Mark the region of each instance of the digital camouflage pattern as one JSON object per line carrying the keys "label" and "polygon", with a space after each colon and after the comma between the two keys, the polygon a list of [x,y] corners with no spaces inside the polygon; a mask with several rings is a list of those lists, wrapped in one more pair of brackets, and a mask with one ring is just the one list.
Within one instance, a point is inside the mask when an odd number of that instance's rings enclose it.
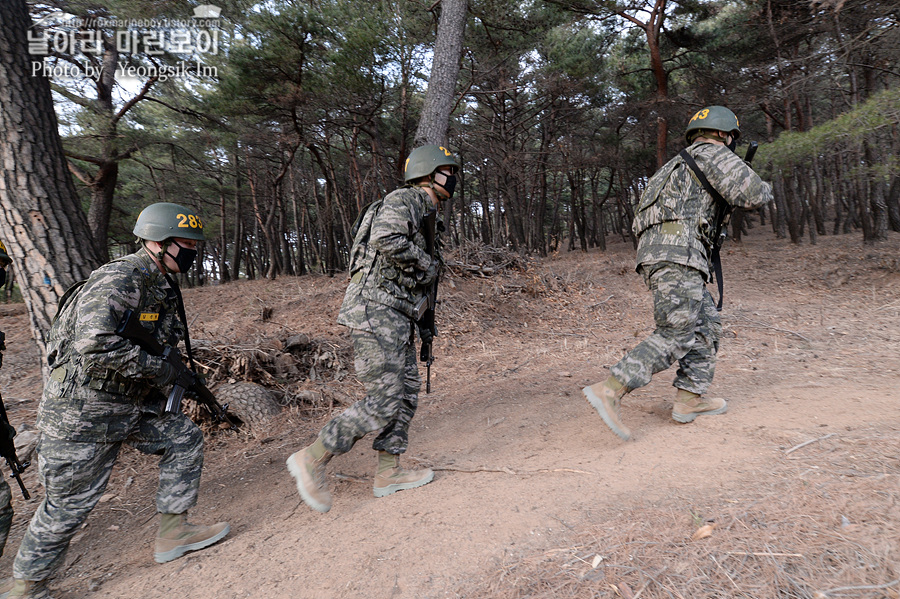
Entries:
{"label": "digital camouflage pattern", "polygon": [[[633,231],[638,238],[637,266],[666,262],[681,264],[699,270],[708,282],[710,278],[710,260],[716,221],[716,204],[681,157],[677,155],[651,177],[635,211]],[[726,147],[700,139],[689,146],[688,151],[712,185],[730,205],[749,209],[761,207],[772,200],[771,186],[763,181],[748,164]]]}
{"label": "digital camouflage pattern", "polygon": [[382,431],[373,442],[373,449],[396,454],[405,453],[408,443],[408,428],[417,408],[418,394],[421,385],[410,317],[392,308],[372,302],[363,306],[360,311],[365,314],[368,330],[352,329],[351,334],[355,355],[355,371],[367,394],[365,398],[356,402],[328,423],[319,435],[326,450],[336,455],[348,452],[356,442],[368,433]]}
{"label": "digital camouflage pattern", "polygon": [[437,275],[439,260],[435,260],[426,252],[423,225],[426,214],[435,208],[428,194],[421,188],[407,186],[391,192],[380,202],[372,203],[362,218],[351,249],[350,280],[338,317],[338,323],[359,330],[369,330],[364,308],[367,303],[373,302],[392,307],[412,318],[417,303],[424,297],[427,287]]}
{"label": "digital camouflage pattern", "polygon": [[655,329],[651,335],[630,351],[609,372],[628,389],[636,389],[649,383],[653,374],[668,368],[677,361],[679,366],[673,386],[701,395],[708,389],[714,376],[717,350],[722,328],[713,298],[706,288],[703,276],[698,270],[676,264],[663,263],[646,268],[642,274],[653,296]]}
{"label": "digital camouflage pattern", "polygon": [[366,388],[367,396],[328,423],[319,435],[326,449],[335,454],[345,453],[368,432],[382,431],[372,444],[375,449],[399,455],[406,450],[408,442],[407,429],[416,409],[420,383],[413,333],[415,307],[437,275],[440,261],[427,253],[423,228],[425,217],[435,205],[422,188],[406,186],[390,193],[380,202],[375,203],[362,215],[351,251],[350,280],[338,317],[338,323],[350,327],[354,346],[356,375]]}
{"label": "digital camouflage pattern", "polygon": [[12,498],[11,488],[8,483],[0,473],[0,556],[2,556],[11,526],[14,513],[11,502]]}
{"label": "digital camouflage pattern", "polygon": [[[104,493],[122,443],[106,443],[78,442],[50,437],[44,434],[37,447],[39,473],[47,498],[41,503],[31,521],[20,546],[13,567],[13,577],[28,580],[44,580],[54,572],[62,562],[70,541]],[[160,480],[156,496],[157,512],[181,515],[196,503],[203,460],[203,436],[199,429],[183,414],[166,413],[160,416],[148,414],[140,419],[126,442],[140,452],[160,456]]]}
{"label": "digital camouflage pattern", "polygon": [[[677,155],[652,176],[636,210],[632,231],[638,236],[637,266],[653,296],[656,329],[648,338],[630,351],[610,369],[610,374],[631,391],[649,383],[653,374],[679,362],[674,387],[702,395],[709,388],[714,375],[721,325],[714,301],[705,284],[710,278],[710,263],[717,212],[717,205],[681,157]],[[772,200],[771,186],[761,180],[751,167],[726,147],[699,139],[687,149],[713,187],[732,205],[745,208],[757,208]]]}
{"label": "digital camouflage pattern", "polygon": [[120,337],[114,333],[126,309],[132,309],[162,345],[175,345],[184,336],[183,327],[177,315],[174,293],[146,250],[142,249],[136,253],[108,263],[94,271],[83,286],[67,303],[52,325],[47,346],[51,376],[44,389],[38,412],[37,425],[43,432],[57,438],[86,442],[93,441],[112,442],[125,440],[134,428],[143,411],[160,413],[164,402],[159,393],[150,393],[156,388],[153,380],[163,370],[162,359],[147,353],[135,344]]}
{"label": "digital camouflage pattern", "polygon": [[29,580],[45,580],[61,562],[70,540],[102,495],[123,442],[144,453],[161,456],[157,508],[161,513],[183,513],[196,503],[202,464],[203,436],[197,427],[183,414],[164,413],[165,391],[156,384],[167,367],[159,357],[152,356],[114,333],[126,309],[132,309],[155,338],[164,345],[175,345],[184,336],[174,292],[145,249],[100,267],[66,300],[52,325],[48,343],[48,361],[52,371],[40,402],[37,424],[43,433],[37,449],[39,474],[47,492],[30,523],[14,563],[14,577]]}

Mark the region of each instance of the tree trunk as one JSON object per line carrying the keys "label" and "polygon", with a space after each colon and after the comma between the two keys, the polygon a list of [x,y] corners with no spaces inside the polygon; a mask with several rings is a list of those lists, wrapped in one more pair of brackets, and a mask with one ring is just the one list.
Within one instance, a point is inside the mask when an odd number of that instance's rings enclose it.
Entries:
{"label": "tree trunk", "polygon": [[432,144],[447,145],[450,114],[452,110],[459,70],[467,12],[467,0],[441,0],[441,12],[435,44],[433,63],[422,113],[415,136],[414,145]]}
{"label": "tree trunk", "polygon": [[46,356],[46,340],[59,298],[71,284],[88,276],[101,262],[93,244],[83,240],[91,239],[87,223],[66,165],[51,96],[49,82],[45,77],[32,76],[26,34],[31,22],[24,0],[5,0],[0,3],[0,161],[2,165],[0,191],[0,234],[21,275],[20,281],[33,335],[44,359]]}

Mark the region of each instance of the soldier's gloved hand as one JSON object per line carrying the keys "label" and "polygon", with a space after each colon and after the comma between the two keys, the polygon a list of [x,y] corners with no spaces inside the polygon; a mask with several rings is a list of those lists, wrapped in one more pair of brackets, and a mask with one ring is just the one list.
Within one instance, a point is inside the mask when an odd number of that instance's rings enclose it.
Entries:
{"label": "soldier's gloved hand", "polygon": [[152,381],[159,387],[165,387],[172,384],[175,380],[178,373],[177,372],[174,366],[163,360],[159,371]]}
{"label": "soldier's gloved hand", "polygon": [[434,337],[433,332],[431,328],[425,327],[418,327],[419,335],[423,345],[427,345],[432,343]]}
{"label": "soldier's gloved hand", "polygon": [[439,261],[432,259],[426,270],[417,272],[417,278],[420,284],[424,286],[430,285],[436,278],[439,272]]}
{"label": "soldier's gloved hand", "polygon": [[187,368],[186,368],[179,372],[175,378],[175,384],[179,385],[186,390],[194,386],[197,380],[197,375]]}
{"label": "soldier's gloved hand", "polygon": [[0,422],[0,435],[2,435],[4,440],[12,440],[16,436],[17,432],[13,426],[6,422]]}

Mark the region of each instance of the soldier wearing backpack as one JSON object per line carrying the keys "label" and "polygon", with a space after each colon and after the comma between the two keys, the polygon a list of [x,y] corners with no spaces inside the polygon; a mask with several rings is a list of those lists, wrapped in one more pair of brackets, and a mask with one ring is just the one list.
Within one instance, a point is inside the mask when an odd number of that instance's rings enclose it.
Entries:
{"label": "soldier wearing backpack", "polygon": [[[301,498],[313,509],[325,513],[331,508],[332,499],[325,477],[326,466],[332,457],[348,452],[356,442],[367,434],[377,432],[372,448],[379,453],[373,491],[377,498],[430,483],[434,475],[431,469],[407,470],[399,467],[399,455],[406,451],[408,443],[408,426],[416,410],[420,385],[414,338],[429,287],[438,275],[440,260],[437,250],[429,254],[428,231],[426,222],[441,210],[441,202],[451,198],[457,181],[458,162],[448,150],[434,144],[413,149],[405,165],[405,185],[367,207],[358,220],[351,251],[350,280],[338,318],[339,323],[350,328],[355,354],[356,374],[365,387],[367,395],[325,425],[312,445],[293,454],[287,460],[288,470],[295,479]],[[431,331],[422,325],[418,331],[425,343],[430,342]]]}
{"label": "soldier wearing backpack", "polygon": [[187,272],[196,258],[196,243],[204,239],[201,220],[193,210],[175,204],[158,202],[142,210],[133,229],[142,246],[137,252],[107,263],[65,294],[49,333],[47,348],[51,373],[39,406],[37,424],[43,435],[38,447],[40,476],[47,492],[30,523],[13,564],[14,588],[0,597],[48,598],[46,582],[62,563],[70,541],[101,498],[123,442],[144,453],[160,456],[160,475],[156,501],[161,523],[155,544],[155,561],[163,563],[219,541],[230,531],[227,522],[202,527],[186,522],[186,511],[196,504],[203,458],[203,434],[185,414],[165,412],[166,391],[176,378],[175,367],[114,333],[127,309],[137,314],[142,325],[162,344],[174,347],[187,336],[177,284],[170,274]]}

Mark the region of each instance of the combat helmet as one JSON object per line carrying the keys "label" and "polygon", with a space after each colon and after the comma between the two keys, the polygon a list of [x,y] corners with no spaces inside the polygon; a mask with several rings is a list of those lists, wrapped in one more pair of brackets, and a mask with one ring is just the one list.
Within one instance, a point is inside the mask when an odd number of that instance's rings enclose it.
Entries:
{"label": "combat helmet", "polygon": [[161,202],[153,204],[144,208],[137,219],[133,232],[139,239],[160,242],[170,238],[181,238],[199,241],[204,240],[203,225],[201,220],[194,210],[172,203]]}
{"label": "combat helmet", "polygon": [[686,129],[685,136],[687,143],[690,143],[694,133],[700,130],[714,130],[723,131],[731,134],[734,140],[738,139],[741,133],[738,118],[730,109],[722,106],[709,106],[702,109],[692,116]]}
{"label": "combat helmet", "polygon": [[404,173],[404,181],[408,183],[419,178],[430,175],[435,171],[442,166],[450,166],[454,167],[454,171],[458,171],[460,167],[458,162],[451,152],[442,146],[436,145],[426,145],[417,148],[412,151],[406,161]]}
{"label": "combat helmet", "polygon": [[7,250],[1,240],[0,242],[0,268],[4,268],[11,263],[11,259],[7,252]]}

